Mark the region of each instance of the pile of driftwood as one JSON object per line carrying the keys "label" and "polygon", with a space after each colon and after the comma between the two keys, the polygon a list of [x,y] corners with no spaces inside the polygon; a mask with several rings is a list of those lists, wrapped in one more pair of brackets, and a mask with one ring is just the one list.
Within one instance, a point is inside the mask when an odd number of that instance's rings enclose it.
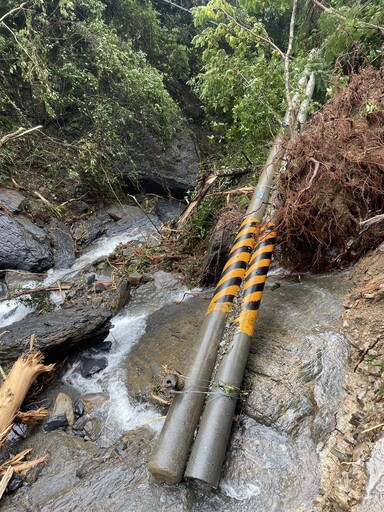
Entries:
{"label": "pile of driftwood", "polygon": [[[29,389],[39,375],[53,370],[54,365],[44,365],[42,353],[33,349],[33,339],[32,337],[29,355],[22,355],[15,363],[7,375],[0,366],[1,375],[4,381],[0,388],[0,455],[5,446],[6,439],[16,423],[21,423],[32,425],[42,420],[48,416],[48,410],[41,408],[35,410],[21,413],[20,409]],[[17,454],[9,456],[7,460],[0,464],[0,499],[5,491],[10,480],[15,472],[20,473],[46,460],[47,455],[34,460],[26,461],[25,457],[30,453],[31,449],[27,449]]]}

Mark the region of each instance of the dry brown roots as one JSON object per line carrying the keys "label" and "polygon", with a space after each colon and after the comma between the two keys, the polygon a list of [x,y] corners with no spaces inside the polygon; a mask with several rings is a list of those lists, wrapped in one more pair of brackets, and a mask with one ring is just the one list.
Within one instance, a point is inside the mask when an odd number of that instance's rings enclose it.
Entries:
{"label": "dry brown roots", "polygon": [[377,222],[363,231],[360,222],[384,213],[384,66],[379,70],[370,68],[352,77],[349,84],[319,112],[314,116],[308,128],[288,148],[289,159],[286,172],[280,176],[277,186],[281,205],[276,218],[279,235],[278,254],[284,266],[300,271],[319,271],[341,268],[346,264],[357,259],[367,251],[377,246],[384,239],[384,221]]}

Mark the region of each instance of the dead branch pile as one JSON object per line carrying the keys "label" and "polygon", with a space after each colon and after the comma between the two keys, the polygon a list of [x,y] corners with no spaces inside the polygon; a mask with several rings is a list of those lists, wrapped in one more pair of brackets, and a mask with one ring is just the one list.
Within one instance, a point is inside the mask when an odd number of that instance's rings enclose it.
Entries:
{"label": "dead branch pile", "polygon": [[[351,78],[350,83],[318,113],[314,116],[307,130],[294,140],[288,149],[289,160],[286,172],[280,176],[277,186],[281,204],[276,220],[279,234],[278,255],[284,266],[300,271],[320,271],[343,267],[380,243],[384,236],[384,223],[381,215],[384,209],[384,68],[377,70],[370,68]],[[376,216],[367,230],[361,223]]]}

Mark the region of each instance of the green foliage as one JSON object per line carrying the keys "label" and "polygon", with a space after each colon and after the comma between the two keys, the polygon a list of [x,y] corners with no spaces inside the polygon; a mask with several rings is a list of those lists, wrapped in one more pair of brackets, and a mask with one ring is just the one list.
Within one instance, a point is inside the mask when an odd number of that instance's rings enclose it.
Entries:
{"label": "green foliage", "polygon": [[[225,142],[228,157],[232,164],[241,162],[241,155],[244,151],[256,165],[262,163],[265,156],[265,141],[270,139],[278,130],[286,108],[284,82],[284,54],[288,46],[292,0],[277,2],[266,0],[211,0],[206,5],[194,9],[194,21],[200,32],[194,39],[194,44],[201,49],[203,65],[201,71],[191,82],[203,102],[219,141]],[[298,78],[306,66],[315,71],[317,76],[317,102],[318,106],[348,81],[348,74],[357,71],[362,64],[373,63],[379,64],[382,55],[383,31],[375,27],[384,25],[384,12],[380,0],[361,3],[350,0],[333,0],[331,11],[324,11],[309,1],[298,2],[298,7],[292,56],[290,63],[290,83],[291,93],[296,90]]]}
{"label": "green foliage", "polygon": [[[3,92],[0,98],[1,119],[11,120],[14,126],[43,124],[45,134],[54,135],[55,141],[46,171],[53,175],[60,168],[65,168],[73,176],[80,175],[89,182],[104,187],[116,177],[120,166],[129,166],[135,140],[143,130],[151,133],[167,144],[173,139],[175,123],[179,115],[178,109],[165,88],[162,74],[149,64],[144,52],[134,45],[135,41],[115,23],[112,23],[107,11],[112,6],[100,0],[30,0],[27,8],[6,19],[9,30],[3,29],[0,33],[0,47],[2,58],[0,77]],[[47,138],[34,138],[30,167],[41,167],[47,156]],[[12,148],[2,154],[3,167],[14,170],[17,146],[12,155]],[[139,13],[140,0],[117,0],[113,3],[117,10],[134,6]],[[147,24],[156,24],[156,15],[147,1]],[[18,4],[9,0],[1,11],[6,12]],[[4,124],[0,130],[7,130]]]}
{"label": "green foliage", "polygon": [[350,0],[335,0],[331,3],[337,15],[327,12],[323,12],[319,18],[318,23],[317,39],[321,44],[321,53],[325,66],[332,66],[336,61],[342,59],[345,63],[345,58],[356,50],[360,53],[359,58],[372,63],[378,62],[383,50],[383,36],[378,29],[371,26],[373,25],[384,26],[384,12],[381,0],[373,0],[369,2],[358,2]]}
{"label": "green foliage", "polygon": [[195,25],[203,27],[201,33],[194,38],[194,44],[202,50],[203,69],[192,82],[212,120],[211,124],[220,138],[228,143],[228,151],[232,159],[244,151],[255,164],[261,164],[265,156],[264,142],[272,137],[278,130],[286,107],[284,100],[284,67],[280,53],[268,43],[269,36],[263,23],[257,15],[260,10],[265,10],[267,6],[263,2],[240,2],[245,7],[252,3],[252,11],[221,0],[212,0],[205,6],[194,9]]}

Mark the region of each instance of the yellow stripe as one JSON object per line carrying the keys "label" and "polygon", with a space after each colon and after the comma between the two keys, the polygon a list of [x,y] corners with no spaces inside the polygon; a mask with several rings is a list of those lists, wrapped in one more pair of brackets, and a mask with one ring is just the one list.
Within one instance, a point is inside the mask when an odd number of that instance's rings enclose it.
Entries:
{"label": "yellow stripe", "polygon": [[211,301],[211,302],[215,302],[220,298],[226,295],[235,295],[237,292],[239,288],[239,286],[237,285],[231,285],[233,286],[229,286],[222,290],[218,293],[215,294]]}
{"label": "yellow stripe", "polygon": [[[254,247],[255,243],[255,238],[249,238],[249,239],[241,241],[235,244],[232,248],[230,252],[231,255],[232,253],[240,248],[245,247]],[[254,234],[256,238],[257,233],[255,232]]]}
{"label": "yellow stripe", "polygon": [[243,277],[245,273],[245,269],[239,268],[238,268],[231,271],[227,274],[218,282],[217,287],[217,288],[230,279],[238,277],[243,278]]}
{"label": "yellow stripe", "polygon": [[206,315],[214,311],[218,311],[222,313],[228,313],[230,310],[232,306],[232,302],[228,302],[222,303],[217,304],[213,302],[211,302],[207,310]]}
{"label": "yellow stripe", "polygon": [[244,290],[255,284],[260,284],[265,282],[267,278],[267,275],[262,275],[258,276],[255,276],[247,280],[244,285]]}
{"label": "yellow stripe", "polygon": [[238,330],[243,333],[247,334],[249,336],[253,336],[255,326],[258,314],[258,310],[246,310],[241,312],[237,320],[238,324]]}
{"label": "yellow stripe", "polygon": [[223,272],[224,272],[228,267],[234,263],[236,263],[242,261],[248,263],[249,259],[250,259],[250,255],[248,252],[244,251],[244,252],[238,254],[229,259],[225,266],[224,265]]}
{"label": "yellow stripe", "polygon": [[245,304],[250,302],[257,301],[261,300],[263,293],[262,291],[257,291],[259,292],[254,292],[250,294],[243,298],[243,303]]}
{"label": "yellow stripe", "polygon": [[[263,259],[258,261],[254,263],[253,267],[260,267],[269,266],[271,261],[271,258],[266,258],[268,259]],[[247,274],[249,275],[251,271],[251,267],[249,267]],[[253,269],[252,270],[253,272]]]}
{"label": "yellow stripe", "polygon": [[269,245],[268,245],[261,247],[254,252],[251,259],[251,263],[255,258],[264,252],[269,252],[273,251],[275,245],[271,244]]}

